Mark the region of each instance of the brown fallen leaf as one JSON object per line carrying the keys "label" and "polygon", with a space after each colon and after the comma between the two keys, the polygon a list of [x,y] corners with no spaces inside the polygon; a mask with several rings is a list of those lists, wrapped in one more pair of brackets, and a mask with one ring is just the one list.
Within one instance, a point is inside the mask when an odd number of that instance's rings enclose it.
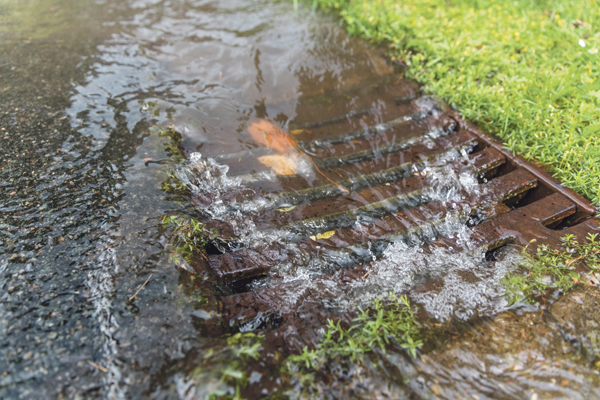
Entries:
{"label": "brown fallen leaf", "polygon": [[296,142],[283,131],[270,122],[265,120],[261,120],[251,124],[248,129],[251,136],[259,143],[265,146],[276,150],[282,153],[289,152],[296,147]]}
{"label": "brown fallen leaf", "polygon": [[258,158],[259,162],[268,167],[272,168],[277,175],[295,175],[297,172],[297,167],[295,163],[291,157],[283,155],[268,155],[266,156],[262,156]]}

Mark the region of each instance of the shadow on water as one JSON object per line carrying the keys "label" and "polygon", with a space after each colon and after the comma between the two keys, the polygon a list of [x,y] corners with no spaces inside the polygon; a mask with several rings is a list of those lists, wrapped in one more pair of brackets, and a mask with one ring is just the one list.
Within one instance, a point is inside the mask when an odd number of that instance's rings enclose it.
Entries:
{"label": "shadow on water", "polygon": [[[216,303],[212,284],[181,269],[169,256],[170,235],[160,226],[163,215],[195,213],[188,201],[160,189],[173,163],[168,150],[169,139],[159,135],[156,126],[173,127],[182,135],[180,147],[186,157],[195,152],[212,155],[239,154],[262,150],[247,132],[249,122],[265,118],[285,129],[313,129],[305,124],[337,115],[370,111],[345,127],[357,130],[389,120],[385,101],[365,101],[364,94],[398,78],[379,53],[362,42],[348,37],[333,20],[303,10],[294,15],[291,4],[265,1],[137,0],[121,1],[9,0],[0,5],[0,251],[0,398],[203,398],[212,390],[235,390],[220,383],[222,370],[232,363],[231,336],[219,335],[224,329],[206,323],[205,305]],[[339,378],[322,377],[320,397],[427,397],[520,398],[521,392],[540,386],[543,393],[600,396],[589,379],[595,373],[568,353],[558,328],[552,328],[548,346],[519,348],[511,361],[501,355],[511,344],[500,337],[513,327],[505,325],[515,314],[471,325],[460,323],[435,341],[431,351],[415,361],[402,352],[378,353],[351,371],[339,371]],[[248,396],[258,397],[277,394],[292,387],[278,369],[285,354],[275,346],[264,345],[262,358],[247,365],[249,384]],[[371,300],[374,290],[394,289],[378,281],[370,287],[357,287],[334,305],[343,309],[361,296]],[[264,185],[263,191],[290,189],[284,179]],[[331,145],[309,149],[336,158]],[[493,352],[482,346],[486,334],[494,337]],[[533,324],[545,317],[535,313],[522,317]],[[235,175],[247,173],[245,165],[229,169]],[[304,182],[309,188],[322,183],[315,177]],[[507,386],[499,395],[489,388],[495,385]],[[523,330],[526,339],[540,333]],[[468,342],[449,340],[462,335]]]}

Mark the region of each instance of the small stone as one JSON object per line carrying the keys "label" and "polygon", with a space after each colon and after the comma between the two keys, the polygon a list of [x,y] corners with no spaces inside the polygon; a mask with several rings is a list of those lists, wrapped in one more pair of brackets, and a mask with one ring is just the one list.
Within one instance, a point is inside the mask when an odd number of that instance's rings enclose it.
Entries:
{"label": "small stone", "polygon": [[48,336],[48,338],[52,340],[56,339],[58,335],[57,332],[51,332]]}
{"label": "small stone", "polygon": [[29,360],[33,355],[33,353],[34,352],[31,351],[27,352],[27,353],[23,355],[23,360]]}

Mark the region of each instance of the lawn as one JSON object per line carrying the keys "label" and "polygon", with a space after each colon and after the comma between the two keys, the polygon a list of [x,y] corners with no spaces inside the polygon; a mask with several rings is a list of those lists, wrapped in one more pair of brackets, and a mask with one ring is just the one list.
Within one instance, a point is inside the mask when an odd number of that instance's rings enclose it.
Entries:
{"label": "lawn", "polygon": [[484,130],[497,136],[511,149],[529,159],[535,159],[564,184],[591,200],[596,205],[600,205],[600,82],[598,78],[600,67],[600,0],[549,0],[527,1],[477,0],[348,0],[314,0],[314,6],[339,14],[349,33],[389,46],[392,55],[407,64],[407,75],[423,84],[426,91],[439,96]]}

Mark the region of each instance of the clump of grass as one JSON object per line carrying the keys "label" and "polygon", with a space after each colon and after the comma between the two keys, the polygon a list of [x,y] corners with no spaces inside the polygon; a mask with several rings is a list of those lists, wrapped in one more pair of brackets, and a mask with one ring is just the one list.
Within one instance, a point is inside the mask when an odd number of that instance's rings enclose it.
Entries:
{"label": "clump of grass", "polygon": [[545,0],[529,1],[495,0],[346,0],[317,0],[321,7],[338,13],[350,33],[381,43],[388,43],[393,55],[407,66],[406,73],[423,84],[426,91],[436,94],[458,109],[465,117],[478,123],[482,128],[499,137],[513,150],[530,159],[538,159],[561,182],[598,204],[600,200],[600,106],[600,2],[585,0]]}
{"label": "clump of grass", "polygon": [[312,351],[305,347],[300,355],[293,355],[287,358],[287,367],[289,371],[308,370],[319,370],[335,359],[341,360],[360,361],[364,355],[377,349],[385,352],[387,346],[393,343],[407,350],[415,358],[417,349],[423,345],[420,336],[419,324],[415,319],[415,312],[411,307],[406,296],[398,298],[390,293],[390,301],[386,302],[376,299],[372,307],[366,310],[359,308],[360,314],[352,321],[356,322],[348,329],[343,328],[339,321],[337,324],[330,320],[321,342]]}
{"label": "clump of grass", "polygon": [[[531,258],[530,262],[525,265],[522,272],[510,274],[501,282],[506,286],[507,296],[511,305],[519,301],[533,302],[535,298],[545,295],[550,290],[561,290],[565,292],[572,288],[581,278],[579,273],[575,271],[576,262],[584,262],[592,270],[597,272],[600,268],[600,241],[597,234],[589,234],[586,242],[580,243],[574,235],[567,235],[561,239],[564,245],[564,251],[550,249],[545,245],[538,246],[535,254]],[[527,248],[522,250],[525,254]]]}
{"label": "clump of grass", "polygon": [[173,252],[171,255],[171,261],[178,263],[182,258],[189,262],[195,254],[199,254],[206,259],[205,248],[209,241],[216,239],[218,235],[215,231],[207,229],[203,224],[193,218],[174,215],[176,216],[167,216],[163,217],[162,222],[163,227],[172,230],[174,235],[173,244]]}
{"label": "clump of grass", "polygon": [[[259,359],[264,335],[260,334],[249,333],[238,333],[227,338],[227,347],[220,350],[216,350],[212,348],[208,350],[201,365],[195,369],[191,376],[193,380],[202,384],[204,390],[208,392],[206,398],[212,400],[221,399],[242,399],[242,391],[247,385],[249,381],[247,370],[248,363]],[[217,382],[211,381],[210,377],[219,377]]]}
{"label": "clump of grass", "polygon": [[[152,129],[153,132],[157,132],[158,137],[166,138],[169,140],[162,142],[163,149],[166,153],[172,163],[181,164],[185,162],[185,156],[181,146],[182,138],[181,134],[178,131],[171,127],[166,128],[158,126],[154,126]],[[168,194],[179,195],[181,196],[190,194],[190,190],[175,173],[172,167],[168,165],[167,170],[167,177],[161,184],[161,189]]]}
{"label": "clump of grass", "polygon": [[166,179],[161,182],[161,190],[169,194],[182,196],[191,194],[190,190],[181,180],[175,173],[172,169],[167,170],[167,175]]}
{"label": "clump of grass", "polygon": [[185,163],[185,157],[181,146],[182,138],[181,134],[173,128],[169,127],[170,128],[160,128],[158,135],[160,137],[164,137],[170,139],[163,143],[164,150],[172,161],[176,163]]}

